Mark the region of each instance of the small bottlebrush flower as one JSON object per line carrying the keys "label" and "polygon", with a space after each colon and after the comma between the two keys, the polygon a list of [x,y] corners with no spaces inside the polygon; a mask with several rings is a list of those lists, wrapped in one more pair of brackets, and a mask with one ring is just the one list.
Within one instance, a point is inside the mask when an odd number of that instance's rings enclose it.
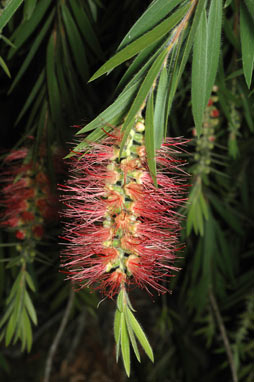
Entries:
{"label": "small bottlebrush flower", "polygon": [[67,277],[80,287],[89,287],[100,290],[106,295],[111,297],[119,292],[120,288],[135,285],[150,291],[150,287],[162,293],[168,291],[162,282],[169,277],[171,270],[176,270],[173,264],[178,248],[179,216],[176,210],[183,202],[183,197],[185,173],[182,168],[184,162],[176,158],[174,154],[179,154],[182,150],[183,141],[178,138],[168,138],[156,154],[158,187],[155,186],[149,172],[144,142],[144,122],[141,118],[135,123],[119,159],[120,145],[122,136],[120,127],[117,128],[99,143],[95,142],[88,143],[89,148],[82,152],[78,153],[70,159],[70,176],[66,184],[60,187],[65,192],[61,199],[67,207],[63,213],[65,220],[64,239],[68,242],[62,254],[62,266],[66,268]]}
{"label": "small bottlebrush flower", "polygon": [[31,150],[24,148],[12,152],[5,157],[1,181],[2,185],[1,194],[1,204],[2,208],[0,225],[15,232],[16,238],[20,240],[30,239],[40,240],[44,234],[43,225],[43,221],[55,218],[57,213],[56,206],[56,199],[51,193],[49,180],[44,170],[43,160],[40,160],[34,165],[31,160]]}

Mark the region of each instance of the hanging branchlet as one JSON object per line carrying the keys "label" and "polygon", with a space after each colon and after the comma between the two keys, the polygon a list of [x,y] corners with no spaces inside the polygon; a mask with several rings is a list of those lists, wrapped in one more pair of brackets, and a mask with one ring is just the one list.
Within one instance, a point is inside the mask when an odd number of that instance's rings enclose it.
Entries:
{"label": "hanging branchlet", "polygon": [[189,207],[187,221],[187,234],[190,234],[193,227],[195,233],[198,234],[203,235],[204,231],[204,219],[208,219],[209,212],[208,210],[208,206],[203,193],[203,183],[208,184],[208,177],[211,171],[213,158],[212,155],[216,138],[216,126],[218,126],[220,113],[216,105],[218,98],[216,94],[217,90],[217,86],[213,88],[214,93],[210,98],[207,106],[205,110],[201,135],[197,137],[196,129],[193,129],[193,134],[195,138],[195,149],[196,151],[194,155],[195,164],[192,168],[192,173],[194,177],[194,181],[191,193],[189,199]]}
{"label": "hanging branchlet", "polygon": [[9,232],[14,235],[19,242],[15,244],[16,256],[9,258],[7,268],[15,268],[16,276],[7,298],[5,310],[0,320],[0,328],[1,330],[0,339],[5,339],[5,345],[8,346],[11,342],[14,344],[20,340],[22,350],[30,351],[32,344],[32,324],[37,325],[37,315],[30,295],[30,291],[35,292],[35,285],[28,264],[33,262],[36,256],[37,246],[44,237],[45,233],[44,227],[46,222],[51,222],[57,218],[57,209],[56,196],[52,193],[48,176],[47,175],[43,157],[39,155],[39,159],[35,164],[32,160],[32,147],[23,147],[11,152],[5,158],[1,181],[2,185],[1,194],[2,198],[1,205],[1,220],[0,225]]}

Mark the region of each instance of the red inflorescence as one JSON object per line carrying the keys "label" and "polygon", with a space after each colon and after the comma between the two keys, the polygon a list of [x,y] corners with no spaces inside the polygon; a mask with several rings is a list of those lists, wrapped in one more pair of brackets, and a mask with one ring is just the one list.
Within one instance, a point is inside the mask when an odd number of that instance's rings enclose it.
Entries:
{"label": "red inflorescence", "polygon": [[160,292],[166,292],[167,288],[162,283],[170,274],[170,270],[177,270],[173,265],[176,252],[179,248],[178,237],[180,226],[180,217],[176,210],[183,202],[186,174],[183,169],[184,162],[176,158],[176,154],[182,153],[182,146],[185,142],[178,138],[169,138],[157,153],[157,177],[158,187],[155,186],[149,172],[144,144],[144,126],[143,121],[139,121],[131,132],[119,160],[119,148],[121,140],[120,128],[116,129],[100,143],[89,143],[89,149],[72,157],[70,167],[70,175],[66,185],[60,187],[64,192],[62,199],[66,206],[64,213],[65,221],[64,237],[67,242],[62,255],[62,266],[67,269],[68,278],[81,287],[90,287],[101,290],[105,295],[111,297],[118,292],[120,287],[134,284],[149,291],[151,287]]}
{"label": "red inflorescence", "polygon": [[25,147],[10,153],[4,160],[5,168],[2,174],[1,182],[3,186],[1,190],[2,198],[1,226],[14,230],[16,236],[18,240],[33,239],[40,240],[44,233],[43,227],[44,221],[57,216],[56,199],[50,191],[50,184],[44,168],[41,162],[34,164],[31,160],[31,151]]}

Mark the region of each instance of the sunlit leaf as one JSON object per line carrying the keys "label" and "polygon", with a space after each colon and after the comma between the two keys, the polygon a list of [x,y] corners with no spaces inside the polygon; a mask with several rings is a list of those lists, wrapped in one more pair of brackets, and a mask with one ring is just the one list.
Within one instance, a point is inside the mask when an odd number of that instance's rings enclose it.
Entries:
{"label": "sunlit leaf", "polygon": [[164,134],[164,126],[167,121],[167,119],[165,115],[166,104],[167,100],[168,86],[168,72],[166,66],[164,66],[161,72],[160,77],[158,84],[155,102],[154,113],[154,131],[155,149],[159,149],[162,143]]}
{"label": "sunlit leaf", "polygon": [[147,158],[150,174],[156,187],[158,186],[157,182],[156,173],[155,149],[154,118],[154,108],[153,93],[151,93],[148,98],[146,109],[145,124],[145,143]]}
{"label": "sunlit leaf", "polygon": [[127,314],[130,325],[132,328],[135,334],[141,345],[152,362],[154,362],[154,357],[152,349],[143,330],[140,325],[131,311],[131,310],[127,309]]}
{"label": "sunlit leaf", "polygon": [[130,375],[130,347],[129,338],[126,325],[125,317],[124,313],[121,313],[121,351],[124,365],[126,373],[129,378]]}
{"label": "sunlit leaf", "polygon": [[156,59],[146,75],[142,84],[139,88],[138,92],[136,96],[128,113],[122,129],[124,133],[121,143],[120,150],[120,154],[123,149],[125,143],[131,129],[136,116],[144,102],[148,94],[151,89],[154,82],[158,76],[163,63],[167,55],[167,51],[165,48],[161,53]]}

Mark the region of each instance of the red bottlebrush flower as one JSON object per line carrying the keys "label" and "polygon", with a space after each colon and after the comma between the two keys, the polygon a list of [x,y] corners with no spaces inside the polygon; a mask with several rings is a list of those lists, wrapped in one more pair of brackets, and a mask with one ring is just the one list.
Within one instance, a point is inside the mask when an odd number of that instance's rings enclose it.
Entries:
{"label": "red bottlebrush flower", "polygon": [[67,207],[63,213],[66,219],[64,234],[67,243],[62,255],[62,266],[68,269],[68,277],[81,287],[90,287],[101,290],[104,294],[111,297],[118,292],[121,286],[136,285],[149,291],[150,286],[159,292],[166,292],[167,288],[160,283],[170,275],[170,270],[176,270],[173,264],[178,247],[179,217],[176,210],[184,201],[183,197],[185,173],[182,168],[184,162],[176,158],[175,154],[181,153],[184,141],[178,138],[167,139],[165,143],[157,153],[157,175],[158,187],[155,186],[149,172],[144,144],[144,131],[145,127],[143,121],[139,121],[131,132],[119,160],[119,149],[121,141],[121,130],[117,128],[100,143],[89,143],[90,151],[82,152],[71,158],[70,177],[66,184],[60,188],[65,192],[61,199]]}
{"label": "red bottlebrush flower", "polygon": [[218,109],[216,108],[214,108],[211,112],[211,117],[216,118],[218,118],[220,115],[220,113]]}
{"label": "red bottlebrush flower", "polygon": [[43,235],[43,229],[41,222],[56,216],[56,201],[50,190],[48,178],[44,172],[43,160],[33,165],[31,161],[31,154],[29,150],[25,148],[14,151],[7,155],[4,161],[5,166],[1,180],[3,186],[1,191],[2,201],[1,225],[7,228],[18,229],[15,236],[22,241],[26,238],[39,240]]}
{"label": "red bottlebrush flower", "polygon": [[26,235],[24,231],[18,230],[16,233],[16,235],[17,239],[22,240],[24,240]]}
{"label": "red bottlebrush flower", "polygon": [[32,228],[32,231],[35,237],[35,238],[40,239],[42,238],[44,234],[44,230],[42,226],[40,225],[36,225],[36,226]]}

